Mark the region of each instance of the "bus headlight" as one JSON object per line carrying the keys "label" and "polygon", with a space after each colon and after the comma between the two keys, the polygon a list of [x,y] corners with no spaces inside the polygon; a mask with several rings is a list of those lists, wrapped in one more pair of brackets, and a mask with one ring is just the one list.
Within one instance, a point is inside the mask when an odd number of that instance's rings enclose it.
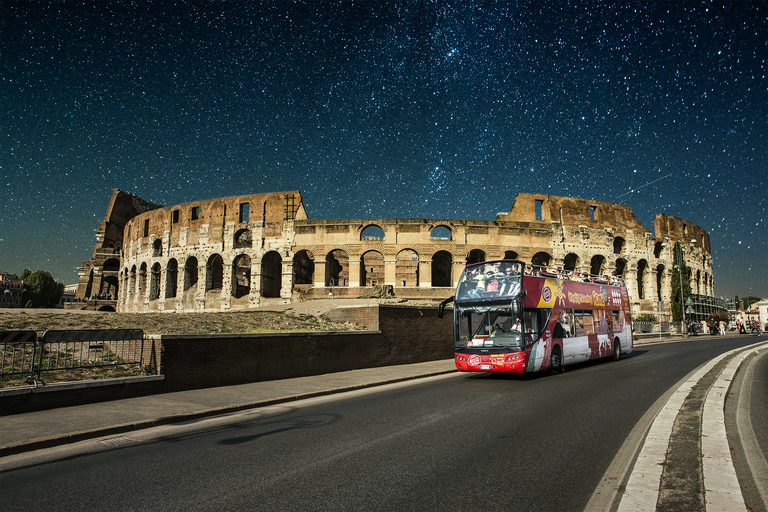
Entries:
{"label": "bus headlight", "polygon": [[511,355],[506,357],[505,362],[519,361],[521,356],[518,354],[516,355]]}

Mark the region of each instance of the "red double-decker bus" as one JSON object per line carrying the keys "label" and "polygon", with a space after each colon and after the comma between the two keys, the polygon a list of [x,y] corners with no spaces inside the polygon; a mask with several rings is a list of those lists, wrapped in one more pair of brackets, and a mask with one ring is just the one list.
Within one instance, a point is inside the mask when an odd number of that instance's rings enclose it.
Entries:
{"label": "red double-decker bus", "polygon": [[440,305],[439,316],[442,317],[446,305],[453,301],[455,356],[458,371],[521,373],[547,370],[551,373],[562,372],[567,365],[608,357],[616,360],[633,350],[631,314],[627,290],[620,278],[589,276],[531,267],[518,260],[497,260],[468,265],[460,278],[455,295]]}

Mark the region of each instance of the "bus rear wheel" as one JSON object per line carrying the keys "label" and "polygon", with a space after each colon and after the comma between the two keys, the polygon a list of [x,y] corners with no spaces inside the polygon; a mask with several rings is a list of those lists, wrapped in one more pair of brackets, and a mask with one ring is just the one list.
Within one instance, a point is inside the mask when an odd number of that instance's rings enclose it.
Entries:
{"label": "bus rear wheel", "polygon": [[564,370],[561,353],[559,346],[553,346],[550,356],[550,363],[548,371],[550,375],[555,375],[555,374],[563,372]]}
{"label": "bus rear wheel", "polygon": [[621,347],[620,342],[618,338],[615,338],[613,344],[613,357],[612,357],[614,361],[618,361],[620,359],[621,355]]}

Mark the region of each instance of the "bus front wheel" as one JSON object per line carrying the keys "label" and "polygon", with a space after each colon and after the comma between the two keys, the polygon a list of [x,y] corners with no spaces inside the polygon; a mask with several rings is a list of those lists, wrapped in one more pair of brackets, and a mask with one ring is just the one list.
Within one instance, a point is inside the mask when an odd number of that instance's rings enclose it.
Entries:
{"label": "bus front wheel", "polygon": [[615,338],[613,344],[613,359],[614,361],[618,361],[620,359],[621,355],[621,349],[620,340],[617,338]]}
{"label": "bus front wheel", "polygon": [[552,350],[550,357],[549,374],[552,375],[563,372],[564,370],[561,353],[559,346],[555,346]]}

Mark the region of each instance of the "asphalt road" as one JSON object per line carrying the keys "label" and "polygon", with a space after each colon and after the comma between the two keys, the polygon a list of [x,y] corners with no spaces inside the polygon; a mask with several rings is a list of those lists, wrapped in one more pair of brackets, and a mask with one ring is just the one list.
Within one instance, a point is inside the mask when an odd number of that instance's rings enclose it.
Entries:
{"label": "asphalt road", "polygon": [[[556,376],[535,375],[521,377],[453,374],[174,425],[11,457],[0,463],[0,507],[4,510],[308,510],[583,510],[604,473],[632,429],[656,400],[702,363],[727,350],[755,342],[755,338],[710,339],[703,337],[688,342],[641,346],[620,361],[581,365]],[[756,366],[755,372],[766,372],[766,365]],[[766,414],[758,405],[754,414]]]}

